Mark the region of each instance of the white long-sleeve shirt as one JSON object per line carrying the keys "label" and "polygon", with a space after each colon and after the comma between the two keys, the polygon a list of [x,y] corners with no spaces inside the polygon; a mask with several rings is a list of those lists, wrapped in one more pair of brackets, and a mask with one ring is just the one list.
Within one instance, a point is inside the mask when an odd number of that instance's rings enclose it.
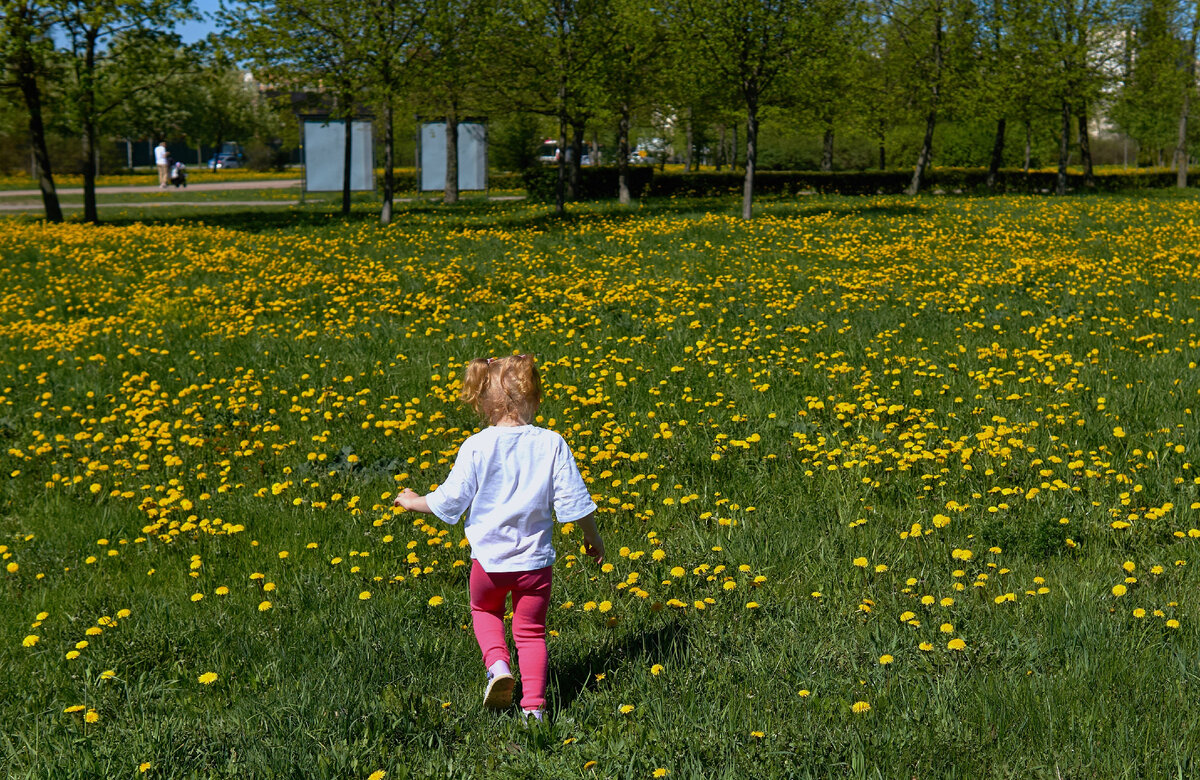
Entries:
{"label": "white long-sleeve shirt", "polygon": [[552,543],[553,521],[564,523],[577,521],[597,509],[565,440],[554,431],[530,425],[507,427],[493,425],[468,438],[462,445],[447,480],[426,497],[429,508],[440,520],[453,525],[466,511],[465,534],[471,546],[473,556],[487,572],[533,571],[553,564],[556,555]]}

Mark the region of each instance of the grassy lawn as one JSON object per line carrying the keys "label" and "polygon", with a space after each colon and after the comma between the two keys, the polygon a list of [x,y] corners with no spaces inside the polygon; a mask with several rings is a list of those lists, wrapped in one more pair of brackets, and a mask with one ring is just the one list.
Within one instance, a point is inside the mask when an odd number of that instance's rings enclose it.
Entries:
{"label": "grassy lawn", "polygon": [[[563,219],[532,203],[408,204],[385,229],[366,200],[346,220],[328,202],[277,210],[133,209],[100,226],[0,220],[6,283],[0,302],[0,657],[1,761],[9,777],[574,777],[1188,777],[1198,773],[1198,467],[1200,207],[1192,196],[1048,198],[811,198],[762,201],[756,221],[743,223],[729,200],[577,206]],[[579,556],[580,531],[560,526],[551,618],[550,718],[540,728],[482,710],[483,669],[470,628],[462,529],[391,509],[390,498],[403,485],[424,492],[446,476],[458,445],[478,424],[454,399],[464,360],[514,352],[537,354],[547,395],[539,421],[569,440],[596,500],[610,558],[602,568]]]}

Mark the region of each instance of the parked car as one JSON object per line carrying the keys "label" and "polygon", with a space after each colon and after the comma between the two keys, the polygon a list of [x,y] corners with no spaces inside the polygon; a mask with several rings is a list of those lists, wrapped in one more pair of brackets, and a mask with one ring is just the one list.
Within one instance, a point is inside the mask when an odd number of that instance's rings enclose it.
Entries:
{"label": "parked car", "polygon": [[244,159],[241,154],[233,153],[222,153],[211,157],[206,165],[211,169],[230,169],[243,167],[244,163]]}

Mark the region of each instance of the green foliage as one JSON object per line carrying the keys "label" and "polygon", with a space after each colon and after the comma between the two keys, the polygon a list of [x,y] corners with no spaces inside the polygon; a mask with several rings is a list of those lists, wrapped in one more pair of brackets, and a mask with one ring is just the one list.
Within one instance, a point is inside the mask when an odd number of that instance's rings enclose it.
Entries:
{"label": "green foliage", "polygon": [[[585,166],[580,169],[579,187],[576,194],[576,200],[590,200],[617,197],[619,172],[617,168],[604,166]],[[538,165],[521,171],[521,179],[527,195],[532,200],[539,202],[554,202],[558,174],[556,166]],[[650,166],[638,165],[629,168],[629,185],[631,197],[638,198],[644,194],[654,174]]]}

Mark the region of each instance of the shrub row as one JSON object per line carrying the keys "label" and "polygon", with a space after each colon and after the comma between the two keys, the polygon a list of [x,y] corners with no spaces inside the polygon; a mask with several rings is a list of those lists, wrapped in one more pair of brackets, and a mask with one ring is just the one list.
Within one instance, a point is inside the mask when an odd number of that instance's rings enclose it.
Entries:
{"label": "shrub row", "polygon": [[[806,172],[762,171],[756,175],[755,193],[790,195],[805,192],[849,195],[902,193],[911,181],[912,171],[886,171]],[[728,196],[742,193],[744,179],[742,172],[663,173],[654,171],[650,166],[630,167],[631,196],[688,197]],[[1095,173],[1093,185],[1089,188],[1082,174],[1068,173],[1067,190],[1109,192],[1133,189],[1173,187],[1176,181],[1175,172],[1157,170]],[[987,169],[947,169],[930,170],[923,184],[923,191],[949,193],[986,193]],[[993,191],[999,193],[1053,193],[1057,186],[1057,173],[1053,171],[1034,171],[1027,173],[1018,168],[999,171]],[[577,201],[617,197],[618,169],[609,167],[588,167],[580,169],[581,179]],[[546,202],[554,200],[557,170],[553,165],[528,169],[521,176],[529,198]]]}

